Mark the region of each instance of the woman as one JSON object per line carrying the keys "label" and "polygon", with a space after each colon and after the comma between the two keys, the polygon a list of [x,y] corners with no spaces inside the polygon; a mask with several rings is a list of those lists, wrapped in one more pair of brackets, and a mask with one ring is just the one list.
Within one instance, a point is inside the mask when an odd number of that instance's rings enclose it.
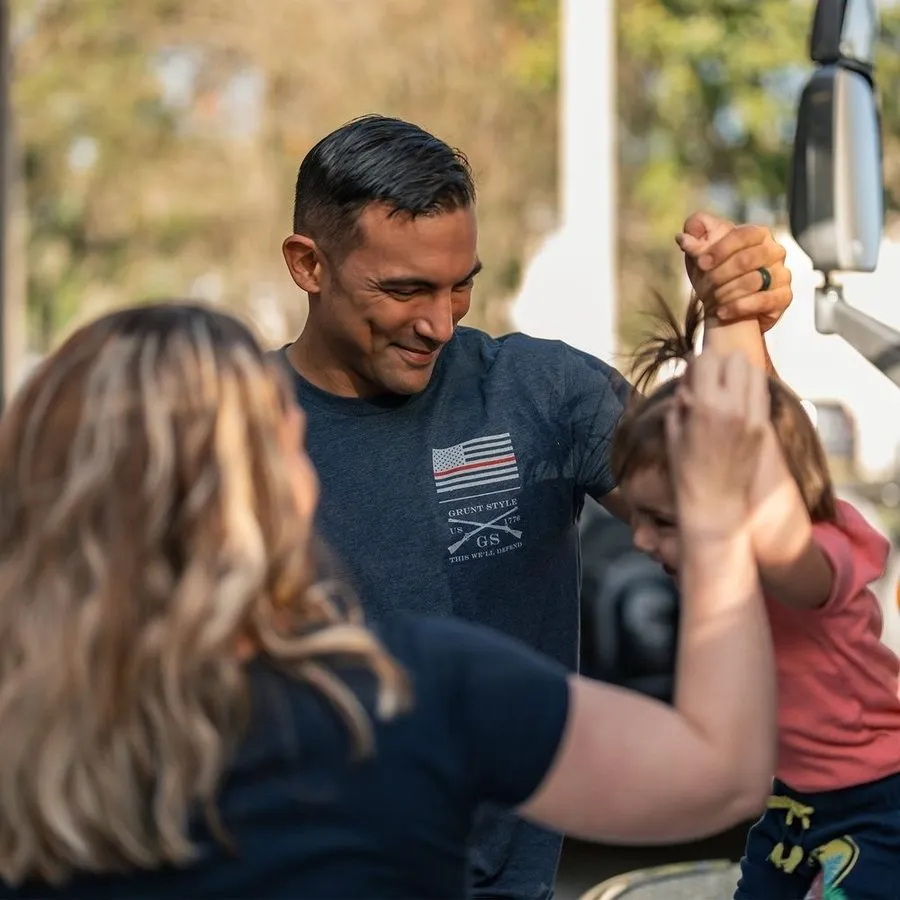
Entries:
{"label": "woman", "polygon": [[81,329],[41,366],[0,422],[0,897],[460,897],[465,894],[466,838],[476,805],[487,800],[507,805],[539,823],[589,840],[643,842],[684,840],[715,832],[760,810],[774,764],[774,684],[769,636],[745,520],[753,460],[768,412],[764,379],[739,360],[705,355],[694,365],[704,374],[689,411],[671,407],[670,448],[683,535],[683,610],[675,708],[570,675],[508,639],[465,623],[401,616],[367,629],[352,599],[314,576],[310,546],[317,485],[302,445],[302,422],[287,389],[247,330],[231,318],[192,305],[161,305],[117,312]]}

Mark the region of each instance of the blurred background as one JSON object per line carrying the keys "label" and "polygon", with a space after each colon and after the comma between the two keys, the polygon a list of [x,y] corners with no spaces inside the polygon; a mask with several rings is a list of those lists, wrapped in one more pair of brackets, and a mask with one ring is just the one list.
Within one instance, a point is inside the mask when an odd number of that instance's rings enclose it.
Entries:
{"label": "blurred background", "polygon": [[[469,322],[496,334],[516,328],[567,339],[626,366],[627,354],[641,334],[654,289],[676,305],[684,300],[684,276],[673,238],[687,214],[698,207],[780,228],[786,217],[784,198],[798,93],[809,70],[806,53],[812,8],[808,0],[458,0],[139,0],[10,0],[6,266],[4,271],[7,393],[66,330],[111,306],[169,295],[189,295],[233,308],[253,321],[267,342],[291,340],[303,323],[306,302],[286,274],[279,247],[290,226],[293,183],[300,159],[318,138],[355,115],[375,111],[411,119],[467,152],[478,178],[481,255],[485,263]],[[811,311],[812,271],[799,249],[792,254],[798,293],[793,315],[772,334],[773,355],[784,377],[809,400],[845,479],[863,484],[875,503],[894,510],[900,503],[900,414],[900,394],[837,338],[815,334]],[[889,237],[900,198],[900,5],[882,1],[881,82]],[[853,278],[847,298],[893,324],[900,316],[893,292],[900,272],[900,246],[887,246],[878,273]]]}
{"label": "blurred background", "polygon": [[[292,340],[304,322],[305,300],[286,273],[279,246],[290,229],[294,181],[300,160],[317,140],[350,118],[373,111],[410,119],[467,152],[479,184],[480,253],[485,264],[468,322],[496,334],[516,329],[563,339],[627,368],[627,356],[646,329],[655,291],[677,306],[688,296],[682,261],[673,240],[687,214],[698,208],[771,226],[788,247],[797,299],[770,338],[770,351],[781,376],[804,398],[829,453],[837,482],[898,542],[900,538],[900,391],[836,336],[820,335],[813,325],[813,266],[787,234],[785,194],[798,97],[807,76],[812,0],[332,0],[6,0],[2,6],[6,65],[0,66],[5,112],[3,322],[2,366],[7,396],[69,329],[113,306],[170,296],[191,296],[230,308],[252,322],[270,345]],[[582,522],[585,551],[585,662],[590,673],[668,698],[677,603],[669,583],[632,552],[627,532],[591,507]],[[900,328],[900,3],[881,0],[882,38],[878,66],[882,103],[887,228],[878,271],[844,278],[847,301]],[[624,851],[585,855],[568,847],[561,894],[648,860]],[[900,647],[896,558],[880,588],[889,643]],[[654,852],[653,862],[685,856],[678,849]],[[740,834],[729,837],[728,854],[740,848]]]}

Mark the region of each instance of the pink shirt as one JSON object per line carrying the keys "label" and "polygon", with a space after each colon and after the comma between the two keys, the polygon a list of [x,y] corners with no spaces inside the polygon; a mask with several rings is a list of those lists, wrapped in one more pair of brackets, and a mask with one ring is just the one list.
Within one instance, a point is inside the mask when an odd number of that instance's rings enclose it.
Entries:
{"label": "pink shirt", "polygon": [[867,586],[883,574],[889,551],[888,541],[873,529],[851,505],[839,501],[837,524],[815,524],[814,537],[828,558],[835,573],[832,594],[823,608],[815,610],[792,609],[767,599],[777,663],[779,686],[779,759],[777,777],[799,792],[818,792],[853,786],[900,772],[900,700],[898,696],[899,660],[881,641],[883,621],[878,600]]}

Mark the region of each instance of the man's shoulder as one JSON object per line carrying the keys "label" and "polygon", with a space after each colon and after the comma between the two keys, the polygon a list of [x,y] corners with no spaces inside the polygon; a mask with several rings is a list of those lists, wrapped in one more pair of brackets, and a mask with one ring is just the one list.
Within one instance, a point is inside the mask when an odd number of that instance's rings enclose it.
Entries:
{"label": "man's shoulder", "polygon": [[568,355],[577,351],[560,341],[543,339],[517,332],[493,336],[479,329],[461,326],[457,328],[452,354],[456,364],[478,369],[488,373],[498,374],[508,371],[515,371],[517,375],[526,377],[530,374],[543,376],[550,373],[558,373],[564,365]]}
{"label": "man's shoulder", "polygon": [[478,349],[507,354],[534,353],[556,356],[568,352],[577,352],[560,340],[535,337],[521,332],[511,332],[496,336],[490,334],[480,329],[468,326],[458,326],[456,330],[456,339],[461,346],[470,349]]}
{"label": "man's shoulder", "polygon": [[520,332],[515,332],[496,337],[478,329],[459,326],[453,343],[452,366],[477,370],[487,377],[515,377],[517,384],[545,383],[549,377],[561,385],[569,382],[576,390],[581,383],[592,385],[609,381],[626,393],[630,390],[627,380],[610,364],[559,340],[534,337]]}

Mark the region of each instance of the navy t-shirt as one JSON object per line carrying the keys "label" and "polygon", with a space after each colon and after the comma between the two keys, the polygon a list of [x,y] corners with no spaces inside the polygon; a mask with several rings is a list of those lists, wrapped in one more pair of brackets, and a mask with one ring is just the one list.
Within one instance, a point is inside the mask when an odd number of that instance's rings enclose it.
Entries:
{"label": "navy t-shirt", "polygon": [[[608,365],[563,343],[514,334],[497,340],[477,330],[460,326],[439,357],[429,386],[419,395],[372,400],[341,398],[320,390],[294,373],[298,400],[307,413],[308,450],[321,478],[318,529],[344,565],[374,621],[398,609],[457,616],[495,627],[573,669],[577,666],[580,575],[579,542],[576,525],[586,492],[599,499],[615,487],[609,460],[610,439],[632,388]],[[475,897],[537,900],[551,896],[562,838],[502,812],[485,809],[474,834],[472,857]]]}
{"label": "navy t-shirt", "polygon": [[[363,762],[353,761],[348,733],[330,704],[314,689],[258,661],[248,667],[252,719],[248,733],[222,785],[217,808],[232,849],[215,840],[199,817],[192,829],[200,852],[196,863],[186,868],[134,872],[128,875],[80,875],[58,891],[35,883],[15,892],[0,882],[0,898],[37,898],[109,900],[164,898],[283,898],[287,900],[426,900],[430,898],[464,898],[467,894],[467,838],[479,800],[515,807],[530,797],[540,785],[559,747],[568,711],[568,688],[565,670],[510,639],[468,623],[402,614],[386,618],[377,629],[388,649],[409,673],[415,698],[412,710],[391,722],[375,722],[376,754]],[[340,672],[370,712],[374,709],[374,683],[369,672],[344,667]]]}

